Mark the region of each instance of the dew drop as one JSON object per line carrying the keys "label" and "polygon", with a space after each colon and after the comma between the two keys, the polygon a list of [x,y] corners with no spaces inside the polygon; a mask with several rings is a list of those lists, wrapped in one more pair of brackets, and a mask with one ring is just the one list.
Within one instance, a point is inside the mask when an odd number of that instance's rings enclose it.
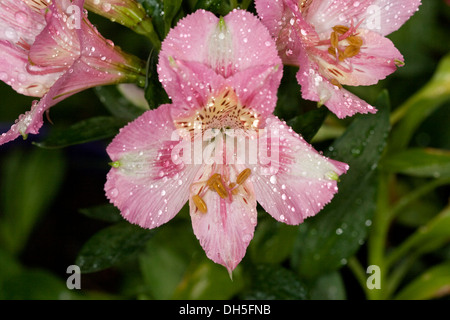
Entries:
{"label": "dew drop", "polygon": [[26,23],[28,19],[28,15],[24,12],[22,11],[18,11],[15,15],[15,17],[16,21],[20,24],[22,24]]}
{"label": "dew drop", "polygon": [[115,188],[111,190],[110,193],[110,197],[112,198],[116,198],[118,196],[119,192],[117,188]]}
{"label": "dew drop", "polygon": [[277,182],[277,177],[274,175],[273,174],[270,178],[270,182],[273,184],[276,184]]}

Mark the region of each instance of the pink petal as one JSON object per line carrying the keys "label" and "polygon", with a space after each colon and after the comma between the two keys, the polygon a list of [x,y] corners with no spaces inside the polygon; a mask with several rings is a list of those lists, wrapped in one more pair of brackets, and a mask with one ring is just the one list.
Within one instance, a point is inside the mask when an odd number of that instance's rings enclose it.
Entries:
{"label": "pink petal", "polygon": [[159,79],[167,93],[173,102],[174,108],[173,114],[175,118],[187,115],[193,111],[206,106],[209,97],[217,90],[222,89],[225,85],[225,79],[219,75],[212,69],[202,63],[189,61],[177,60],[170,58],[165,59],[161,54],[158,67],[159,73]]}
{"label": "pink petal", "polygon": [[[207,213],[201,213],[196,207],[191,197],[199,192],[200,185],[192,188],[190,202],[190,211],[193,229],[195,234],[209,259],[226,267],[230,274],[240,262],[245,255],[246,249],[253,236],[257,220],[256,201],[251,183],[245,182],[243,186],[246,189],[237,195],[233,196],[233,202],[220,198],[216,192],[210,191],[205,194],[203,198],[207,206]],[[195,181],[200,181],[207,180],[212,173],[211,171],[212,167],[205,165],[198,173],[195,178]]]}
{"label": "pink petal", "polygon": [[301,85],[302,97],[307,100],[316,101],[320,104],[324,104],[335,114],[340,118],[344,118],[359,113],[375,113],[376,109],[350,92],[342,88],[340,88],[332,84],[325,78],[321,74],[318,70],[318,65],[311,61],[307,57],[303,57],[300,64],[301,66],[297,75],[297,79],[300,85]]}
{"label": "pink petal", "polygon": [[348,170],[348,165],[337,161],[331,160],[321,155],[315,150],[290,128],[276,117],[271,117],[265,131],[265,136],[261,136],[260,139],[270,139],[270,146],[271,162],[254,168],[251,180],[255,189],[257,200],[266,211],[279,221],[294,225],[301,223],[305,218],[315,215],[331,200],[337,191],[337,177]]}
{"label": "pink petal", "polygon": [[182,163],[177,165],[172,161],[171,152],[172,148],[180,142],[172,139],[172,134],[175,129],[170,114],[170,105],[164,105],[155,110],[148,111],[122,129],[106,149],[112,161],[121,164],[112,168],[108,174],[105,186],[106,195],[113,204],[120,209],[123,216],[130,222],[149,229],[157,227],[173,218],[181,209],[188,199],[189,195],[189,188],[199,167],[194,165],[186,166]]}
{"label": "pink petal", "polygon": [[[228,14],[223,20],[216,17],[210,12],[200,10],[181,20],[176,27],[170,31],[162,45],[160,59],[166,60],[170,57],[176,60],[202,63],[211,68],[217,73],[226,78],[231,76],[237,72],[259,65],[276,65],[281,63],[276,50],[274,42],[267,30],[254,15],[242,10],[236,10]],[[167,70],[163,64],[159,76],[165,78]]]}
{"label": "pink petal", "polygon": [[387,0],[362,0],[358,1],[348,0],[319,0],[312,1],[307,14],[306,20],[313,25],[318,33],[329,32],[333,26],[340,25],[350,26],[352,23],[356,24],[363,21],[361,27],[367,29],[377,32],[383,35],[387,35],[401,27],[417,10],[421,3],[420,0],[401,0],[397,1]]}
{"label": "pink petal", "polygon": [[360,29],[358,31],[360,36],[364,39],[364,44],[361,48],[361,53],[352,58],[348,59],[352,67],[352,71],[345,75],[343,79],[337,77],[337,79],[341,84],[354,86],[363,85],[372,85],[376,83],[397,70],[397,65],[405,60],[401,54],[390,40],[374,32]]}
{"label": "pink petal", "polygon": [[34,74],[30,74],[27,69],[28,59],[27,52],[21,48],[19,48],[6,41],[0,40],[0,52],[2,53],[0,56],[0,80],[11,86],[15,90],[19,93],[28,96],[41,97],[45,94],[58,78],[62,73],[53,73],[45,75]]}
{"label": "pink petal", "polygon": [[2,13],[0,16],[0,40],[8,41],[15,45],[21,43],[29,45],[33,44],[35,37],[41,32],[45,25],[45,20],[42,14],[31,9],[24,1],[12,0],[2,0],[0,3],[0,10]]}
{"label": "pink petal", "polygon": [[249,107],[263,116],[272,114],[275,108],[277,100],[277,91],[281,80],[283,68],[280,66],[265,66],[257,66],[235,74],[229,80],[230,86],[234,87],[241,104]]}
{"label": "pink petal", "polygon": [[78,57],[80,53],[80,45],[75,26],[71,24],[74,20],[66,11],[71,2],[59,1],[52,1],[46,14],[46,25],[43,31],[37,36],[33,45],[30,50],[29,57],[32,65],[37,65],[41,67],[48,67],[49,72],[65,71]]}

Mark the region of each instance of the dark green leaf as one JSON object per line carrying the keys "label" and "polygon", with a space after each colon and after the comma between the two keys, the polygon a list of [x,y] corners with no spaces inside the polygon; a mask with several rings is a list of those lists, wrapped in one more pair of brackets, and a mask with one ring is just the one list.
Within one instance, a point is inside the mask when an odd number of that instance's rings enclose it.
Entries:
{"label": "dark green leaf", "polygon": [[51,203],[59,190],[65,171],[65,164],[64,159],[59,151],[53,151],[34,148],[30,151],[17,150],[8,155],[3,164],[3,168],[1,184],[1,196],[0,207],[2,214],[0,217],[0,241],[9,252],[16,254],[20,252],[25,245],[32,230],[38,220],[45,212],[47,208]]}
{"label": "dark green leaf", "polygon": [[336,160],[342,161],[348,164],[350,168],[347,174],[343,175],[339,184],[339,191],[328,205],[314,217],[309,219],[299,227],[299,233],[293,253],[292,260],[295,267],[303,277],[316,277],[320,275],[337,269],[346,263],[348,258],[354,254],[365,240],[370,223],[375,207],[376,179],[375,172],[382,153],[385,147],[388,133],[390,128],[389,119],[389,101],[387,93],[383,93],[377,101],[378,113],[373,115],[359,115],[348,128],[343,136],[331,146],[327,155]]}
{"label": "dark green leaf", "polygon": [[345,284],[339,272],[331,272],[333,273],[325,274],[316,279],[310,290],[310,300],[346,300],[346,295]]}
{"label": "dark green leaf", "polygon": [[168,96],[158,78],[157,68],[158,58],[158,54],[154,49],[150,54],[148,60],[147,81],[145,91],[145,96],[148,102],[151,109],[155,109],[163,104],[170,103],[170,100]]}
{"label": "dark green leaf", "polygon": [[255,270],[252,270],[252,286],[243,296],[244,299],[259,300],[304,300],[308,299],[307,289],[294,273],[280,266],[274,265],[262,265],[257,266]]}
{"label": "dark green leaf", "polygon": [[123,220],[123,218],[120,214],[120,211],[116,207],[111,204],[105,204],[107,205],[102,205],[86,208],[80,209],[79,211],[86,216],[91,218],[100,220],[108,222],[119,222]]}
{"label": "dark green leaf", "polygon": [[[296,239],[298,230],[296,227],[277,222],[269,216],[268,219],[260,219],[257,230],[254,237],[249,246],[248,251],[251,256],[254,263],[270,263],[272,264],[281,263],[289,257],[293,247],[295,239]],[[267,215],[269,214],[265,213],[263,214]]]}
{"label": "dark green leaf", "polygon": [[164,7],[163,0],[140,0],[140,1],[145,9],[149,17],[151,17],[153,25],[158,34],[160,39],[164,39],[166,35],[164,17]]}
{"label": "dark green leaf", "polygon": [[225,267],[215,263],[203,256],[203,258],[198,258],[200,262],[193,265],[187,270],[181,283],[177,288],[172,299],[181,300],[227,300],[233,297],[243,289],[243,280],[239,265],[233,272],[233,280],[231,280]]}
{"label": "dark green leaf", "polygon": [[163,1],[164,9],[164,16],[165,30],[166,36],[174,24],[174,19],[180,10],[182,2],[182,0],[165,0]]}
{"label": "dark green leaf", "polygon": [[288,125],[291,126],[294,131],[302,135],[305,140],[309,142],[311,141],[321,127],[326,118],[328,114],[328,108],[320,108],[308,112],[302,115],[296,117],[287,122]]}
{"label": "dark green leaf", "polygon": [[429,149],[413,148],[415,149],[410,149],[393,154],[384,158],[380,165],[383,170],[394,173],[399,173],[419,177],[433,177],[437,178],[442,177],[450,177],[450,151],[427,148]]}
{"label": "dark green leaf", "polygon": [[88,119],[75,124],[65,129],[56,129],[44,140],[35,144],[41,148],[50,149],[63,148],[68,146],[81,144],[113,137],[118,134],[120,128],[122,128],[126,123],[126,121],[112,117],[106,117],[102,116]]}
{"label": "dark green leaf", "polygon": [[148,106],[137,105],[126,98],[120,90],[121,87],[117,86],[104,86],[100,87],[96,87],[95,92],[101,101],[111,114],[117,118],[123,119],[129,121],[133,120],[142,114],[146,110],[148,110]]}
{"label": "dark green leaf", "polygon": [[81,273],[87,273],[94,272],[109,268],[134,255],[144,248],[147,242],[152,236],[154,232],[126,222],[122,222],[106,228],[100,231],[90,238],[83,246],[76,259],[76,263],[81,269]]}
{"label": "dark green leaf", "polygon": [[82,296],[76,291],[72,291],[68,289],[65,282],[49,272],[42,270],[28,270],[12,276],[0,283],[0,300],[67,300],[80,299]]}
{"label": "dark green leaf", "polygon": [[224,16],[230,11],[233,9],[229,1],[217,0],[198,0],[195,7],[195,10],[200,9],[204,9],[220,15]]}

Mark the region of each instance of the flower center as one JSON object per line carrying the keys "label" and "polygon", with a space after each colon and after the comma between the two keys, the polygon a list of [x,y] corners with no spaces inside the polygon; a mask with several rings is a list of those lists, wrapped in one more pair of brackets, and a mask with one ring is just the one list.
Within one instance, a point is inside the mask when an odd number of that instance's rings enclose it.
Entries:
{"label": "flower center", "polygon": [[232,129],[255,130],[258,128],[260,120],[260,115],[252,110],[241,104],[234,90],[227,87],[218,95],[211,97],[205,107],[198,111],[194,115],[181,119],[175,121],[175,126],[179,129],[185,129],[193,136],[194,130],[202,130],[202,133],[210,129],[219,129],[217,130]]}
{"label": "flower center", "polygon": [[[205,107],[197,111],[194,115],[181,119],[175,121],[175,128],[186,130],[188,134],[187,138],[192,140],[200,138],[204,142],[204,135],[208,139],[208,130],[219,130],[230,139],[234,140],[235,136],[244,136],[245,132],[258,130],[260,119],[260,115],[249,108],[241,104],[233,88],[225,87],[219,94],[211,97],[208,101]],[[251,174],[251,170],[247,168],[241,171],[232,180],[230,173],[230,167],[237,173],[238,171],[234,165],[230,163],[226,165],[218,165],[215,161],[212,165],[213,170],[206,180],[193,183],[191,187],[200,187],[196,193],[192,196],[192,200],[197,210],[202,213],[207,213],[207,207],[203,198],[207,192],[215,192],[223,199],[232,202],[234,196],[241,196],[245,202],[249,194],[244,184]],[[225,148],[228,145],[217,142],[217,144],[213,143],[214,148]],[[227,164],[227,155],[223,156],[223,158]],[[234,131],[235,134],[230,133],[230,129]]]}
{"label": "flower center", "polygon": [[328,75],[329,81],[334,85],[340,88],[342,87],[341,83],[344,81],[347,74],[352,72],[353,68],[350,59],[358,55],[361,51],[364,41],[357,30],[359,23],[357,27],[353,26],[349,27],[341,25],[337,25],[333,27],[329,39],[323,40],[318,42],[313,50],[319,59],[319,64],[323,67],[324,74]]}

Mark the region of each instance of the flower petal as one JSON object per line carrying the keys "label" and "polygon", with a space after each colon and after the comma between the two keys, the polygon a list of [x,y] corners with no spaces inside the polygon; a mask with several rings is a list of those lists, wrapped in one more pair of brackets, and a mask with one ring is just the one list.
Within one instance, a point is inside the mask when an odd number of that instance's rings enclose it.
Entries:
{"label": "flower petal", "polygon": [[314,25],[318,33],[327,32],[333,27],[337,25],[343,25],[348,26],[362,22],[361,27],[367,29],[377,32],[383,35],[387,35],[401,27],[417,10],[422,1],[418,0],[402,0],[398,1],[386,0],[362,0],[358,1],[348,0],[319,0],[312,1],[306,16],[307,21]]}
{"label": "flower petal", "polygon": [[148,111],[134,121],[123,128],[108,147],[107,151],[111,159],[115,164],[108,174],[105,186],[106,195],[113,204],[119,208],[125,219],[144,228],[155,228],[165,223],[174,217],[188,200],[189,194],[189,188],[199,167],[195,165],[186,165],[172,161],[171,150],[180,142],[173,138],[174,128],[172,119],[170,115],[170,105],[164,105],[155,110]]}
{"label": "flower petal", "polygon": [[320,104],[324,104],[335,114],[340,118],[344,118],[359,113],[375,113],[376,109],[372,106],[348,91],[332,84],[325,78],[321,74],[318,70],[317,64],[311,61],[307,57],[300,60],[300,64],[301,66],[297,74],[297,79],[300,85],[301,85],[302,97],[307,100],[316,101]]}
{"label": "flower petal", "polygon": [[[233,200],[223,199],[215,192],[211,191],[206,192],[203,198],[207,207],[207,213],[200,213],[191,197],[195,195],[199,192],[200,186],[194,186],[191,191],[190,206],[190,211],[193,229],[195,234],[208,257],[213,261],[226,267],[230,274],[244,257],[247,246],[253,237],[254,231],[257,221],[256,201],[252,185],[246,181],[240,188],[241,191],[236,195],[233,195]],[[198,173],[195,178],[195,181],[207,180],[212,173],[212,166],[205,165]]]}
{"label": "flower petal", "polygon": [[270,150],[270,163],[260,164],[254,168],[251,180],[254,186],[258,201],[264,209],[276,219],[285,223],[295,225],[301,223],[305,218],[315,215],[332,199],[337,190],[337,178],[348,170],[348,165],[337,161],[331,160],[321,155],[301,137],[276,117],[271,117],[265,130],[265,134],[259,139],[267,139]]}
{"label": "flower petal", "polygon": [[250,67],[244,71],[234,74],[229,80],[230,86],[234,87],[241,104],[249,107],[263,116],[272,114],[275,108],[277,100],[277,92],[281,79],[283,70],[282,66],[276,65]]}
{"label": "flower petal", "polygon": [[60,77],[61,73],[53,73],[44,75],[34,74],[30,74],[27,69],[28,59],[27,52],[21,48],[19,48],[6,41],[0,40],[0,52],[2,53],[0,56],[0,80],[11,86],[17,92],[24,95],[36,97],[42,97],[56,81]]}

